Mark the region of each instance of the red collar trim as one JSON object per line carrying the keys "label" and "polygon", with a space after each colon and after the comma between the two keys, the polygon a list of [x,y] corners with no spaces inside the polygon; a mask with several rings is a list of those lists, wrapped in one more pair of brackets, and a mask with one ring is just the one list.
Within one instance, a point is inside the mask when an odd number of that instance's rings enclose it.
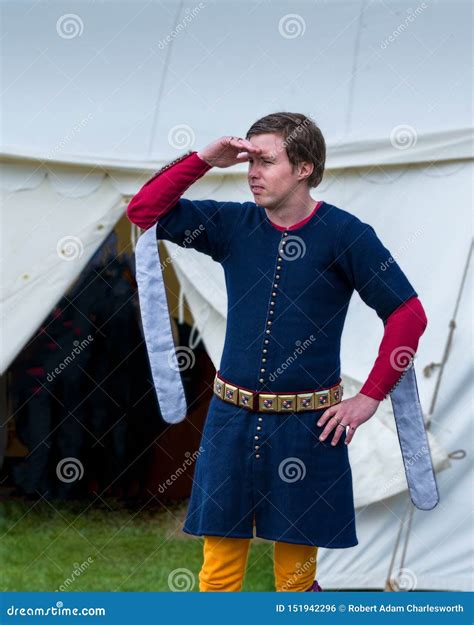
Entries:
{"label": "red collar trim", "polygon": [[311,214],[302,220],[292,225],[287,227],[281,226],[273,222],[269,219],[270,224],[275,228],[280,231],[289,231],[298,229],[305,225],[314,215],[323,203],[324,202],[320,201],[316,203],[315,207],[311,213]]}

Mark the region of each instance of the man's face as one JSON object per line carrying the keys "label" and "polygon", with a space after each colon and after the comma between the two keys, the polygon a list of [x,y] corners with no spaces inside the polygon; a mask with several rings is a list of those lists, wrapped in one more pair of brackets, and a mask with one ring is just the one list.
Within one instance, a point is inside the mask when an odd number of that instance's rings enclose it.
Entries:
{"label": "man's face", "polygon": [[266,133],[253,136],[249,139],[250,143],[261,148],[261,152],[257,154],[251,154],[249,161],[248,176],[248,182],[256,203],[270,210],[278,208],[282,205],[298,184],[298,172],[296,167],[294,172],[288,158],[283,139],[280,135],[272,133]]}

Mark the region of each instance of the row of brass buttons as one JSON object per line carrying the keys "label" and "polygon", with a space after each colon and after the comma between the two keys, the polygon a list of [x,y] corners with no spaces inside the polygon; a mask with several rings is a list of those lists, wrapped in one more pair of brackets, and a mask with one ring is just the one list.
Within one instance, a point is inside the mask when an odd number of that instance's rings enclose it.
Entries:
{"label": "row of brass buttons", "polygon": [[[286,242],[283,238],[288,236],[288,232],[284,231],[282,237],[281,242],[281,246],[277,260],[271,295],[269,315],[270,317],[274,315],[275,299],[277,295],[277,291],[274,289],[278,289],[280,277],[280,272],[282,268],[281,264],[283,260],[280,255],[284,250]],[[271,332],[272,319],[267,319],[265,331],[264,346],[262,350],[261,366],[260,371],[259,383],[262,384],[265,382],[264,374],[266,373],[266,368],[269,340],[268,336]],[[256,451],[255,458],[261,458],[259,451],[261,445],[257,444],[254,447]],[[259,441],[260,437],[258,433],[254,435],[255,441]],[[261,431],[262,427],[261,425],[257,425],[257,432]],[[258,422],[262,422],[263,420],[261,416],[258,417]]]}
{"label": "row of brass buttons", "polygon": [[[278,289],[278,282],[281,276],[278,272],[282,269],[282,265],[280,263],[284,260],[279,256],[278,256],[275,274],[273,284],[273,289]],[[272,290],[269,315],[272,316],[274,313],[275,299],[277,295],[277,291]],[[262,351],[262,365],[267,362],[268,347],[264,347]],[[268,336],[271,332],[272,319],[267,319],[265,333]],[[283,253],[286,240],[281,240],[281,249],[279,249],[279,254]],[[260,373],[262,374],[266,372],[266,367],[260,367]],[[264,346],[269,344],[269,338],[264,338]],[[265,381],[264,377],[260,377],[259,381],[262,385]],[[283,236],[284,237],[288,236],[288,232],[284,231]]]}

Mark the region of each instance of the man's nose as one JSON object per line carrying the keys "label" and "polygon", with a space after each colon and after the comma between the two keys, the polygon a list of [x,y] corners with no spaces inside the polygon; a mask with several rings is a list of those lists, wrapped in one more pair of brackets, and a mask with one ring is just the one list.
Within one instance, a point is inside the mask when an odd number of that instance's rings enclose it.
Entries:
{"label": "man's nose", "polygon": [[259,167],[254,161],[253,163],[249,163],[249,177],[255,178],[253,177],[259,177],[260,171],[259,172]]}

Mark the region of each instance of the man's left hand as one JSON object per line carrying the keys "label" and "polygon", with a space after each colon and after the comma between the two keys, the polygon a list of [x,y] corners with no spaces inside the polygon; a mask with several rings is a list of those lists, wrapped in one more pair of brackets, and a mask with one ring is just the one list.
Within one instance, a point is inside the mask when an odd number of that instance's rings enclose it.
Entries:
{"label": "man's left hand", "polygon": [[341,402],[327,409],[319,418],[317,422],[318,426],[326,425],[318,440],[324,441],[334,428],[335,432],[331,444],[336,445],[341,437],[343,430],[343,426],[349,426],[345,440],[346,445],[350,443],[358,426],[369,420],[377,410],[380,401],[359,393],[357,395]]}

